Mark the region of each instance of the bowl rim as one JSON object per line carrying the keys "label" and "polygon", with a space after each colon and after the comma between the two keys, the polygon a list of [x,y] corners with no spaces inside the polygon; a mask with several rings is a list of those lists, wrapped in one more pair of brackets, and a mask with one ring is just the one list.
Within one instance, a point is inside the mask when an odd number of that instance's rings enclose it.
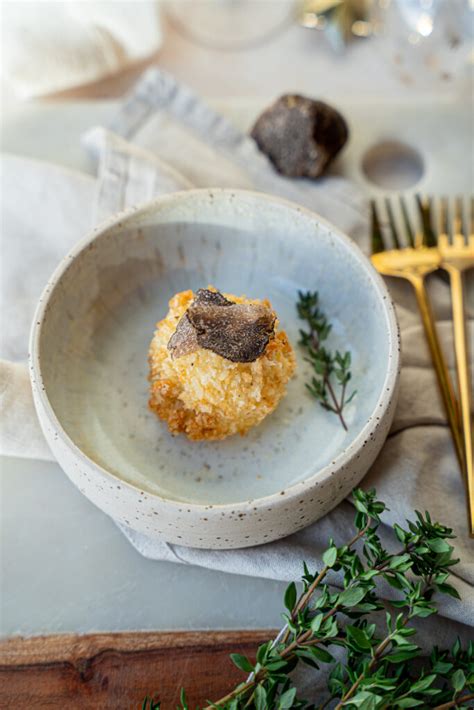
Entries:
{"label": "bowl rim", "polygon": [[[52,294],[73,260],[77,257],[91,244],[114,227],[125,226],[125,222],[140,214],[163,208],[169,204],[204,196],[228,198],[249,197],[255,200],[278,205],[297,212],[322,225],[344,243],[369,278],[381,301],[386,320],[389,343],[387,368],[379,396],[364,426],[355,438],[336,455],[332,461],[299,481],[265,496],[226,503],[198,503],[173,499],[145,489],[147,496],[175,508],[182,508],[183,504],[192,512],[210,514],[214,510],[224,511],[251,505],[258,508],[284,500],[288,502],[317,483],[326,481],[333,472],[342,468],[359,452],[376,427],[375,413],[379,412],[381,421],[397,391],[400,369],[400,332],[394,304],[385,282],[355,242],[330,222],[315,212],[299,204],[278,196],[253,190],[215,187],[217,188],[196,188],[169,193],[140,204],[132,206],[109,217],[78,241],[61,260],[50,277],[39,299],[34,315],[30,333],[28,361],[35,408],[39,402],[45,415],[53,426],[57,435],[69,450],[72,456],[78,457],[85,465],[97,469],[101,475],[138,494],[145,492],[141,488],[105,468],[85,454],[64,429],[53,408],[48,396],[42,375],[40,351],[40,341],[44,319]],[[41,415],[40,424],[44,428]]]}

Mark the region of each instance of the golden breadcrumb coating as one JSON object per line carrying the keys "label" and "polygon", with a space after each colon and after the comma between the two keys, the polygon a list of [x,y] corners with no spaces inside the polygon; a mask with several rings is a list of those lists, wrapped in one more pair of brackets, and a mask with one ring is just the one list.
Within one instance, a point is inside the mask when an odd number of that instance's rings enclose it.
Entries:
{"label": "golden breadcrumb coating", "polygon": [[[169,311],[166,317],[158,323],[149,351],[150,408],[165,421],[173,434],[183,433],[191,440],[218,440],[237,433],[243,435],[253,426],[257,425],[274,410],[285,393],[287,384],[294,373],[296,365],[295,355],[285,332],[277,330],[278,320],[275,324],[275,335],[269,342],[263,354],[251,363],[232,362],[207,349],[199,348],[194,352],[173,359],[167,345],[179,321],[193,300],[195,295],[189,290],[176,294],[169,302]],[[254,300],[223,294],[227,299],[236,303],[260,303],[271,308],[268,300]]]}

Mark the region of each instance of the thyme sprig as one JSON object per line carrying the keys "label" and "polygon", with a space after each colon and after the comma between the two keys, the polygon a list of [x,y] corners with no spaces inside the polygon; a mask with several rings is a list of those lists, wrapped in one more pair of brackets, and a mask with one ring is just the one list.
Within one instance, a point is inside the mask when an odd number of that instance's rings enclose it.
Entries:
{"label": "thyme sprig", "polygon": [[347,431],[347,426],[343,414],[344,407],[357,395],[355,390],[347,397],[347,387],[351,377],[351,354],[349,350],[342,354],[338,349],[333,353],[326,348],[323,344],[327,339],[332,328],[325,315],[319,307],[319,297],[317,292],[299,292],[297,306],[298,316],[307,323],[309,330],[300,330],[300,343],[305,349],[307,353],[306,361],[310,363],[314,372],[311,381],[305,385],[309,391],[319,402],[323,408],[336,414],[339,418],[343,428]]}
{"label": "thyme sprig", "polygon": [[[377,532],[385,505],[376,499],[376,491],[356,489],[352,494],[355,507],[355,534],[346,544],[338,545],[331,539],[322,559],[322,569],[311,572],[304,563],[300,594],[294,581],[287,588],[284,596],[285,624],[276,637],[258,647],[255,662],[239,654],[231,654],[232,662],[248,676],[221,700],[206,703],[205,709],[242,710],[246,708],[261,710],[356,708],[360,710],[380,710],[417,707],[441,709],[472,707],[474,698],[474,642],[464,650],[458,640],[450,650],[433,649],[429,658],[422,658],[421,648],[413,641],[417,629],[411,624],[416,617],[425,618],[437,613],[436,601],[439,594],[459,598],[457,591],[448,581],[451,567],[457,563],[448,540],[454,537],[451,529],[431,520],[430,515],[416,512],[416,518],[404,527],[394,525],[393,530],[399,549],[394,553],[385,549]],[[327,695],[315,705],[299,697],[290,675],[300,662],[318,671],[323,664],[332,666],[327,683]],[[394,601],[381,600],[378,586],[380,582],[386,582],[396,590]],[[341,572],[343,589],[336,589],[327,582],[329,571]],[[157,710],[159,703],[146,698],[142,710]],[[335,646],[343,648],[343,657],[339,661],[333,656]],[[188,710],[186,696],[182,692],[180,709]],[[379,616],[383,631],[378,631],[375,621]]]}

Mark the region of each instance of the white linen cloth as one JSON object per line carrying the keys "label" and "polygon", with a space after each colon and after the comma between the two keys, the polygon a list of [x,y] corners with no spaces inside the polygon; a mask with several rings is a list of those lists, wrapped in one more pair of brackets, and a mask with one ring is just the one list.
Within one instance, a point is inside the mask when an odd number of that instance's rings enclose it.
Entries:
{"label": "white linen cloth", "polygon": [[[318,182],[286,179],[276,174],[266,158],[258,152],[253,142],[170,77],[155,70],[148,72],[121,108],[110,130],[95,127],[85,136],[84,143],[98,159],[98,179],[8,156],[4,160],[5,241],[2,248],[7,279],[2,279],[3,299],[15,309],[15,318],[8,319],[0,369],[0,423],[4,434],[0,451],[11,455],[49,457],[36,422],[25,365],[29,322],[39,293],[57,261],[92,223],[123,208],[165,192],[195,185],[246,187],[279,194],[309,206],[350,234],[366,251],[368,226],[362,195],[344,179],[332,176]],[[392,429],[382,452],[363,482],[363,487],[376,486],[379,497],[391,506],[379,531],[386,545],[391,526],[412,517],[414,509],[431,511],[433,518],[453,527],[458,537],[455,544],[460,563],[455,568],[453,582],[463,598],[461,603],[447,596],[440,599],[440,612],[445,618],[474,627],[474,558],[467,532],[464,491],[422,329],[410,291],[402,284],[391,284],[402,331],[403,361],[400,398]],[[122,531],[138,551],[148,558],[197,565],[228,572],[285,580],[300,578],[303,559],[312,568],[318,567],[329,536],[341,543],[350,537],[354,510],[349,500],[344,502],[322,520],[283,540],[246,550],[218,551],[191,549],[156,541],[123,526]],[[433,281],[432,293],[443,343],[453,366],[448,286],[440,280]],[[444,643],[446,627],[430,621],[431,638]],[[384,588],[387,599],[393,593]]]}
{"label": "white linen cloth", "polygon": [[161,35],[158,2],[154,0],[104,0],[68,0],[61,2],[11,0],[2,4],[2,75],[20,97],[29,98],[61,91],[99,80],[151,56],[161,46]]}

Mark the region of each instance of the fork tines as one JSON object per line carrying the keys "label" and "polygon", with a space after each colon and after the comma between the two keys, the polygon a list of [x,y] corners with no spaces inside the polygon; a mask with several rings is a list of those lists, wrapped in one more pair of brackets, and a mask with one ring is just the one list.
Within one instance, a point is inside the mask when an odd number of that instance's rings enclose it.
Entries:
{"label": "fork tines", "polygon": [[398,249],[406,247],[435,247],[437,243],[436,234],[444,234],[451,240],[474,240],[474,196],[467,200],[460,196],[452,198],[442,197],[437,199],[416,194],[411,196],[386,197],[378,199],[372,199],[370,203],[371,217],[372,254],[389,249]]}

